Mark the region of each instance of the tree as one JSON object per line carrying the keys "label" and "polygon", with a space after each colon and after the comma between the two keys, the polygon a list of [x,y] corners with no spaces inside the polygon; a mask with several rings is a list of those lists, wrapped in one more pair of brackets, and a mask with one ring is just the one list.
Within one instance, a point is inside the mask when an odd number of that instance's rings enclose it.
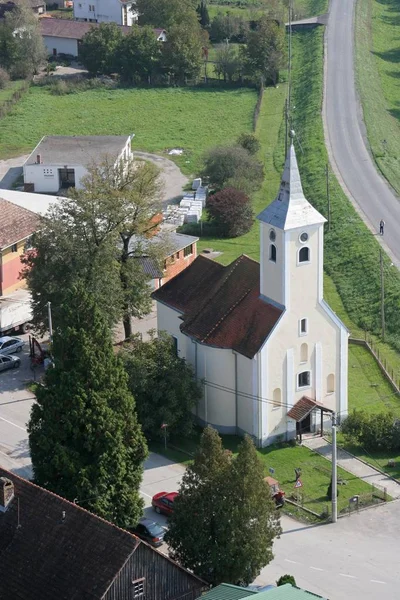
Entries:
{"label": "tree", "polygon": [[119,51],[116,60],[116,68],[123,81],[130,82],[138,82],[149,79],[160,68],[161,50],[160,42],[158,42],[151,27],[140,27],[133,25],[129,34],[124,37],[119,47]]}
{"label": "tree", "polygon": [[145,237],[154,225],[151,219],[161,210],[159,169],[154,165],[146,161],[130,160],[115,165],[114,159],[105,157],[101,163],[89,167],[87,175],[81,180],[82,189],[72,189],[68,198],[60,199],[60,203],[48,213],[43,221],[40,232],[33,237],[33,243],[36,250],[25,257],[24,276],[32,293],[33,313],[33,323],[43,331],[46,323],[44,303],[51,300],[55,312],[65,301],[65,290],[70,289],[75,281],[83,280],[112,327],[123,317],[126,338],[132,334],[130,316],[140,317],[150,311],[151,303],[148,279],[132,257],[144,252],[158,261],[163,250],[162,245],[148,244]]}
{"label": "tree", "polygon": [[245,149],[252,155],[257,154],[261,147],[261,145],[259,141],[254,134],[248,133],[242,133],[239,137],[237,141],[239,146],[243,147]]}
{"label": "tree", "polygon": [[203,45],[204,45],[200,27],[198,22],[194,28],[188,24],[184,24],[173,25],[168,31],[167,41],[163,45],[163,65],[165,69],[174,79],[178,83],[182,83],[188,78],[195,78],[199,75],[202,64]]}
{"label": "tree", "polygon": [[222,234],[227,237],[236,237],[247,233],[251,228],[254,221],[254,217],[249,198],[246,194],[234,188],[228,187],[212,195],[208,199],[207,206],[208,212],[211,218],[219,228]]}
{"label": "tree", "polygon": [[207,1],[205,0],[200,0],[200,2],[197,7],[196,10],[198,14],[200,24],[203,29],[209,28],[208,27],[210,23],[210,19],[207,6]]}
{"label": "tree", "polygon": [[241,74],[242,64],[238,53],[235,47],[228,44],[224,44],[216,50],[215,67],[215,71],[219,78],[221,75],[225,81],[231,82],[239,78]]}
{"label": "tree", "polygon": [[192,367],[177,355],[171,336],[160,334],[158,338],[152,337],[150,341],[144,342],[137,338],[133,338],[125,347],[121,355],[129,378],[129,387],[135,398],[139,421],[146,435],[152,438],[162,437],[163,433],[160,428],[163,423],[168,423],[168,434],[188,435],[191,431],[193,420],[192,409],[202,397],[202,390],[195,378]]}
{"label": "tree", "polygon": [[247,75],[253,80],[257,82],[261,81],[263,85],[270,82],[275,86],[279,79],[279,70],[285,65],[285,28],[264,14],[260,19],[257,27],[254,31],[250,31],[248,35],[247,44],[242,50]]}
{"label": "tree", "polygon": [[120,53],[120,48],[124,37],[120,29],[116,23],[101,23],[98,28],[92,27],[83,37],[79,52],[80,56],[80,60],[92,75],[103,74],[112,74],[116,69],[116,58]]}
{"label": "tree", "polygon": [[204,164],[202,176],[208,178],[211,186],[216,189],[220,189],[226,186],[238,187],[239,189],[249,193],[258,189],[262,182],[263,178],[263,165],[247,152],[243,147],[234,146],[224,146],[213,148],[207,152],[204,158]]}
{"label": "tree", "polygon": [[26,78],[37,72],[40,66],[47,59],[47,53],[41,33],[39,21],[35,16],[29,3],[21,0],[12,9],[6,13],[4,21],[0,26],[0,63],[10,74],[13,79]]}
{"label": "tree", "polygon": [[221,42],[234,41],[240,43],[245,43],[249,29],[249,23],[241,16],[235,15],[227,11],[226,13],[218,12],[212,20],[210,28],[210,38],[215,42]]}
{"label": "tree", "polygon": [[282,575],[276,582],[278,587],[287,584],[291,584],[292,586],[296,586],[296,582],[294,577],[293,576],[289,574],[284,574],[286,575]]}
{"label": "tree", "polygon": [[178,25],[185,24],[191,27],[194,23],[198,25],[198,21],[196,9],[199,0],[136,0],[135,7],[139,15],[139,25],[149,25],[153,27],[164,28],[169,33],[171,27]]}
{"label": "tree", "polygon": [[248,584],[257,576],[262,568],[272,560],[272,546],[274,537],[281,533],[278,514],[274,506],[269,489],[264,480],[263,465],[250,438],[246,437],[239,447],[237,457],[232,457],[223,449],[221,440],[214,430],[208,426],[204,431],[193,463],[186,470],[174,508],[166,538],[171,548],[172,557],[194,573],[216,585],[222,582]]}
{"label": "tree", "polygon": [[108,327],[93,298],[82,281],[71,288],[66,296],[66,301],[59,310],[52,349],[55,366],[46,371],[44,384],[37,389],[37,401],[32,408],[28,429],[34,477],[36,483],[72,501],[76,499],[79,504],[99,515],[123,527],[135,525],[142,513],[143,503],[139,491],[143,469],[142,464],[147,454],[146,443],[137,419],[134,400],[127,386],[127,377],[121,361],[114,352]]}

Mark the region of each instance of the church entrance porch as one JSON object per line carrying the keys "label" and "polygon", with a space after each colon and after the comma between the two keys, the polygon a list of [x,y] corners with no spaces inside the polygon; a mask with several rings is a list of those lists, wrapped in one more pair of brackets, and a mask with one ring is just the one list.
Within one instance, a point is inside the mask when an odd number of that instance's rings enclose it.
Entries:
{"label": "church entrance porch", "polygon": [[[320,412],[320,435],[323,436],[324,430],[323,420],[324,418],[324,413],[332,413],[333,411],[314,400],[304,395],[288,412],[288,416],[296,421],[296,436],[301,442],[303,434],[310,433],[314,425],[315,428],[317,421],[316,411]],[[313,419],[313,415],[315,415],[316,419]]]}

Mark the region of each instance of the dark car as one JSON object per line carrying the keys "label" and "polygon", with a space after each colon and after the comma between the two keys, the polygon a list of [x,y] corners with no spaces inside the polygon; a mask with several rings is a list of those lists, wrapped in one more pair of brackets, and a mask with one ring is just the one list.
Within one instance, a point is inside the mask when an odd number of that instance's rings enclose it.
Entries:
{"label": "dark car", "polygon": [[156,547],[160,546],[163,542],[165,531],[161,525],[151,520],[146,518],[141,518],[137,526],[128,530],[133,533],[138,537],[142,539],[152,545]]}
{"label": "dark car", "polygon": [[157,494],[153,496],[152,501],[152,505],[155,511],[159,514],[163,514],[169,516],[173,511],[173,504],[175,499],[178,495],[177,491],[168,493],[164,491]]}

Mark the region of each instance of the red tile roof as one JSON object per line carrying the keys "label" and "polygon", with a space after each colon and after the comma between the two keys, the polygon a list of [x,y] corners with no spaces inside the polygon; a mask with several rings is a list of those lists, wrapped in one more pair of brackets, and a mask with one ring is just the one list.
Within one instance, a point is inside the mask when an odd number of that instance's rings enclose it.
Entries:
{"label": "red tile roof", "polygon": [[8,247],[19,241],[27,238],[37,230],[41,218],[36,214],[11,202],[0,198],[0,249]]}
{"label": "red tile roof", "polygon": [[262,345],[281,315],[283,311],[260,298],[260,268],[259,263],[243,255],[232,263],[225,267],[207,258],[200,256],[186,269],[158,290],[153,293],[153,298],[183,313],[181,331],[203,343],[215,347],[232,349],[249,358],[253,358]]}
{"label": "red tile roof", "polygon": [[304,396],[288,411],[287,415],[292,418],[298,422],[302,421],[313,409],[317,408],[322,409],[326,412],[334,412],[330,409],[329,409],[320,403],[306,396]]}

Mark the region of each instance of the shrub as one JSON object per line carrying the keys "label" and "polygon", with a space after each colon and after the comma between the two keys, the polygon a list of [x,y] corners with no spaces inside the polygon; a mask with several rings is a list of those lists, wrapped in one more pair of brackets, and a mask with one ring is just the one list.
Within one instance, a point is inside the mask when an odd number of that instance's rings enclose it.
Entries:
{"label": "shrub", "polygon": [[202,173],[202,177],[208,177],[211,186],[218,190],[224,187],[237,187],[243,190],[243,182],[245,182],[246,192],[250,193],[260,187],[263,179],[263,167],[245,148],[238,146],[229,146],[225,147],[215,147],[208,151],[204,158],[204,167]]}
{"label": "shrub", "polygon": [[10,77],[7,71],[4,69],[0,67],[0,89],[2,89],[6,88],[10,80]]}
{"label": "shrub", "polygon": [[286,584],[290,584],[294,586],[296,586],[296,582],[294,576],[293,576],[289,574],[286,574],[282,576],[276,582],[278,587]]}
{"label": "shrub", "polygon": [[364,411],[353,411],[341,425],[341,431],[347,437],[358,442],[367,450],[377,450],[392,451],[400,449],[400,423],[391,412],[387,411],[368,416]]}
{"label": "shrub", "polygon": [[234,188],[226,188],[209,197],[207,204],[208,211],[211,218],[221,229],[221,230],[226,237],[236,237],[248,232],[251,229],[254,219],[249,197],[244,193]]}
{"label": "shrub", "polygon": [[237,141],[239,146],[247,150],[251,155],[255,155],[260,150],[261,146],[259,141],[254,134],[248,133],[242,133],[239,137]]}

